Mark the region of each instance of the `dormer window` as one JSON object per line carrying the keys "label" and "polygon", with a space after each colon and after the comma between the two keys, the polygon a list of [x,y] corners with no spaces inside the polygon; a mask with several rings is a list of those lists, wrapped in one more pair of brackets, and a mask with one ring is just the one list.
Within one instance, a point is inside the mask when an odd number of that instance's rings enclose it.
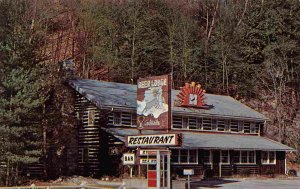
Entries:
{"label": "dormer window", "polygon": [[250,127],[250,133],[257,133],[256,128],[256,124],[253,122],[251,122]]}
{"label": "dormer window", "polygon": [[244,122],[243,121],[239,121],[238,124],[238,132],[243,133],[244,131]]}
{"label": "dormer window", "polygon": [[174,115],[173,118],[173,123],[172,128],[175,129],[193,130],[210,131],[227,132],[246,133],[250,134],[251,133],[257,133],[258,130],[256,125],[255,122],[246,121],[240,120],[220,119],[207,117],[202,117],[182,116],[178,116]]}
{"label": "dormer window", "polygon": [[137,123],[137,117],[135,113],[127,112],[113,112],[109,117],[109,121],[108,125],[115,126],[123,126],[136,127]]}
{"label": "dormer window", "polygon": [[113,124],[116,125],[120,125],[121,123],[121,112],[114,112],[113,115]]}

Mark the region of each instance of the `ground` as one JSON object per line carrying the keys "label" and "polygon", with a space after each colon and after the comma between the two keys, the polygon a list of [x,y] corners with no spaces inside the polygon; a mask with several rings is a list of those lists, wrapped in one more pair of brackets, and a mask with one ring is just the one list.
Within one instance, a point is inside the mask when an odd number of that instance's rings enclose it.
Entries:
{"label": "ground", "polygon": [[[201,189],[210,188],[235,189],[270,189],[268,188],[275,189],[299,189],[300,187],[300,177],[295,177],[297,178],[278,178],[274,179],[268,178],[249,178],[245,179],[237,178],[232,178],[216,180],[209,180],[195,181],[191,182],[191,189],[198,189],[203,188]],[[173,184],[173,189],[184,189],[184,181],[174,181]]]}
{"label": "ground", "polygon": [[[220,179],[198,180],[193,180],[191,183],[191,189],[201,189],[215,188],[230,189],[270,189],[300,189],[300,177],[287,177],[269,178],[259,177],[257,178],[228,178]],[[60,178],[54,181],[44,182],[34,182],[36,186],[45,186],[54,185],[73,186],[77,185],[93,186],[99,188],[107,189],[111,189],[120,187],[124,183],[126,183],[126,189],[147,189],[147,179],[111,179],[107,180],[102,178],[102,180],[85,177],[77,176],[72,177]],[[185,179],[173,181],[173,189],[185,189],[186,181]]]}

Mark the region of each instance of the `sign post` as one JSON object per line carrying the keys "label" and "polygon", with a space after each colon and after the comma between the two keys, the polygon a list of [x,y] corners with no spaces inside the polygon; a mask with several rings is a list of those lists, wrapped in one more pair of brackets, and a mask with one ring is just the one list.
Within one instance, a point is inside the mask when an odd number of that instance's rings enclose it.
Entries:
{"label": "sign post", "polygon": [[[136,148],[139,153],[138,161],[135,162],[138,166],[147,165],[147,170],[148,188],[167,189],[171,189],[170,157],[170,150],[165,148],[172,146],[178,146],[180,142],[180,134],[168,133],[171,125],[171,75],[163,75],[161,76],[157,76],[144,78],[140,78],[137,83],[137,122],[139,131],[139,135],[131,136],[126,136],[126,146],[129,147]],[[142,134],[142,130],[157,130],[166,131],[165,134],[150,134],[146,135]],[[130,164],[129,160],[133,160],[131,156],[127,155],[127,164]],[[150,149],[139,149],[144,147],[150,147]],[[151,147],[157,147],[154,149]]]}
{"label": "sign post", "polygon": [[130,178],[132,178],[133,168],[132,164],[133,166],[135,163],[135,154],[133,153],[124,153],[122,158],[123,164],[124,165],[128,165],[130,172]]}
{"label": "sign post", "polygon": [[194,170],[192,169],[184,169],[183,171],[183,175],[187,175],[188,177],[188,189],[190,189],[190,176],[193,175],[194,175]]}

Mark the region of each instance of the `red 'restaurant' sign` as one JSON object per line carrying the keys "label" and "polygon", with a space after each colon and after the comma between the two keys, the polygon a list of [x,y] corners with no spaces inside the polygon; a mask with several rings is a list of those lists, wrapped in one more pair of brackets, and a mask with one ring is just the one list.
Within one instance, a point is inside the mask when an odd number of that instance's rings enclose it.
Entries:
{"label": "red 'restaurant' sign", "polygon": [[164,75],[162,76],[157,76],[139,79],[137,83],[137,115],[138,127],[142,129],[166,129],[170,128],[170,116],[171,112],[170,108],[171,102],[171,82],[170,75]]}

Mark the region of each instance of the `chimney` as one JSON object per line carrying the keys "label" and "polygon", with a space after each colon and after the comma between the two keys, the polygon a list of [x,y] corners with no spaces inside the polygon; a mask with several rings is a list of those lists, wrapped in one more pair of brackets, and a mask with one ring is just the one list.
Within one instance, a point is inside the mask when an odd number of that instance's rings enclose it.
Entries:
{"label": "chimney", "polygon": [[61,62],[60,63],[60,67],[62,71],[63,75],[65,79],[65,80],[69,81],[67,80],[72,80],[76,79],[75,70],[75,61],[74,63],[73,59],[67,59]]}

